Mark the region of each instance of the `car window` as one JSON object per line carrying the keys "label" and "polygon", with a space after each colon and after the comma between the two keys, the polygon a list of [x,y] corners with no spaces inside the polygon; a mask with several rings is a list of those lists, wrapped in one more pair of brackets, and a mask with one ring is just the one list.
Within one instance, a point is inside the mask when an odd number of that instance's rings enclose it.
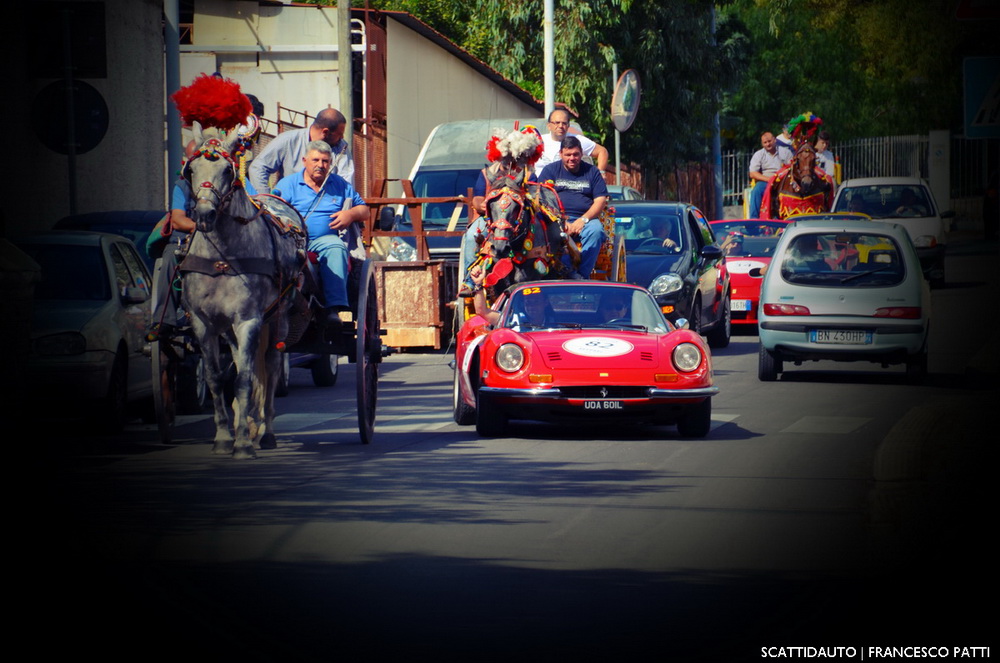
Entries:
{"label": "car window", "polygon": [[131,277],[131,281],[138,287],[149,293],[151,285],[149,276],[141,260],[132,246],[127,245],[117,242],[114,246],[119,249],[124,260]]}
{"label": "car window", "polygon": [[36,284],[34,295],[36,300],[106,301],[112,298],[103,255],[97,246],[60,245],[56,244],[25,244],[20,246],[40,267],[40,282]]}
{"label": "car window", "polygon": [[866,214],[876,219],[891,218],[919,217],[933,215],[934,209],[927,191],[923,185],[915,184],[896,184],[892,185],[879,185],[857,186],[845,188],[837,199],[834,212],[853,212]]}
{"label": "car window", "polygon": [[715,237],[707,221],[702,213],[696,208],[690,209],[693,225],[692,229],[700,238],[700,242],[701,246],[709,245],[715,242]]}
{"label": "car window", "polygon": [[710,224],[717,241],[723,247],[724,255],[731,257],[771,257],[779,239],[785,228],[785,223],[779,222],[734,220],[729,222],[718,222]]}
{"label": "car window", "polygon": [[906,274],[904,255],[896,241],[888,236],[871,233],[811,233],[798,236],[787,246],[781,258],[780,274],[785,281],[796,284],[839,287],[884,287],[902,282]]}
{"label": "car window", "polygon": [[126,288],[133,287],[139,287],[122,253],[120,245],[114,244],[109,248],[109,253],[117,284],[117,290],[119,295],[124,294]]}
{"label": "car window", "polygon": [[[634,216],[616,218],[616,233],[622,233],[625,239],[626,252],[657,253],[677,253],[686,245],[681,216],[674,214],[643,214]],[[664,245],[665,240],[671,241]]]}

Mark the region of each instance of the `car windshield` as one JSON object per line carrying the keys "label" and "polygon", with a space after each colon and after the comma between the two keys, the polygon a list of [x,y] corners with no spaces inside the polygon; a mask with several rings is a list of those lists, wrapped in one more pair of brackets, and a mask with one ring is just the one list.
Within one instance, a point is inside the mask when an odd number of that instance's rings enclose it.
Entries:
{"label": "car windshield", "polygon": [[908,184],[887,185],[854,186],[845,188],[838,197],[834,212],[855,212],[867,214],[874,219],[919,217],[930,216],[935,213],[926,190],[922,185]]}
{"label": "car windshield", "polygon": [[515,291],[506,306],[502,326],[522,331],[559,328],[622,328],[661,333],[669,332],[669,327],[660,309],[648,293],[632,288],[582,284],[558,285],[540,283]]}
{"label": "car windshield", "polygon": [[715,235],[726,257],[771,257],[778,240],[787,225],[783,222],[777,221],[761,221],[734,220],[723,222],[718,222],[710,224]]}
{"label": "car windshield", "polygon": [[[465,196],[470,188],[474,188],[480,173],[480,169],[446,169],[442,170],[420,170],[412,181],[414,195],[419,198]],[[425,228],[430,227],[445,229],[449,224],[456,207],[456,202],[426,203],[422,205],[422,221]],[[460,229],[464,229],[464,223],[469,211],[462,205],[459,213]],[[404,207],[403,214],[403,224],[410,225],[409,211]]]}
{"label": "car windshield", "polygon": [[678,214],[650,214],[616,217],[616,233],[624,237],[626,252],[631,253],[666,254],[679,252],[684,246],[683,234],[681,230],[681,219]]}
{"label": "car windshield", "polygon": [[906,272],[900,247],[892,237],[876,234],[839,232],[835,233],[814,233],[800,235],[787,247],[781,260],[781,277],[788,282],[807,285],[839,287],[882,287],[899,284],[905,278]]}
{"label": "car windshield", "polygon": [[61,245],[51,244],[24,244],[20,247],[40,266],[41,281],[35,285],[35,300],[106,301],[111,299],[111,290],[103,255],[98,246]]}

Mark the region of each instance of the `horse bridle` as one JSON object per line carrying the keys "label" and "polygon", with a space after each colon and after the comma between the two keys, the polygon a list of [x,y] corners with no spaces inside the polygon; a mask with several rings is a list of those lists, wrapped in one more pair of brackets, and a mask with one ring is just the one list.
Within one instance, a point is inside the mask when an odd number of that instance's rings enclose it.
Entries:
{"label": "horse bridle", "polygon": [[187,161],[182,171],[182,176],[191,187],[193,197],[197,200],[202,199],[199,193],[206,190],[214,195],[217,200],[216,206],[220,211],[227,204],[234,192],[233,186],[226,194],[221,194],[217,188],[211,182],[206,180],[196,187],[192,181],[191,163],[197,159],[202,158],[212,161],[216,161],[221,158],[226,160],[229,166],[234,183],[237,179],[238,171],[236,163],[232,155],[223,149],[221,141],[216,138],[211,138],[204,143]]}
{"label": "horse bridle", "polygon": [[[500,211],[504,213],[498,219],[491,213],[489,217],[489,228],[495,235],[497,230],[505,231],[515,230],[522,225],[520,221],[524,207],[524,198],[521,193],[506,187],[494,189],[488,194],[486,204],[488,210],[499,198]],[[519,234],[504,238],[511,243],[528,231],[525,227]],[[518,214],[514,215],[506,213],[515,207]],[[510,218],[518,219],[518,224],[511,223]]]}

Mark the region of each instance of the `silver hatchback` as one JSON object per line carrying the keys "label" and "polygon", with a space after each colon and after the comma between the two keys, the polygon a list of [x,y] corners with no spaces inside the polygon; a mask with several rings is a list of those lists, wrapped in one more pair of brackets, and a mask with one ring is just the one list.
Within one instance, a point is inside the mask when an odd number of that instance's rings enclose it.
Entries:
{"label": "silver hatchback", "polygon": [[884,365],[905,364],[908,378],[918,382],[926,373],[930,311],[930,289],[906,229],[900,225],[860,220],[805,220],[791,222],[782,235],[762,282],[759,315],[759,380],[772,382],[783,371],[785,363],[823,360],[875,362]]}

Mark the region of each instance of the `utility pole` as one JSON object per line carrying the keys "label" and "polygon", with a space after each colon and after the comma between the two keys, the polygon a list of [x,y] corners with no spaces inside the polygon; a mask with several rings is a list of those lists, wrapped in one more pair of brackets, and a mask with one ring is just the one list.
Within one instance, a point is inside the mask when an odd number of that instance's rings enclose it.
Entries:
{"label": "utility pole", "polygon": [[544,42],[544,94],[545,114],[546,120],[554,109],[554,23],[554,0],[544,0],[543,36]]}

